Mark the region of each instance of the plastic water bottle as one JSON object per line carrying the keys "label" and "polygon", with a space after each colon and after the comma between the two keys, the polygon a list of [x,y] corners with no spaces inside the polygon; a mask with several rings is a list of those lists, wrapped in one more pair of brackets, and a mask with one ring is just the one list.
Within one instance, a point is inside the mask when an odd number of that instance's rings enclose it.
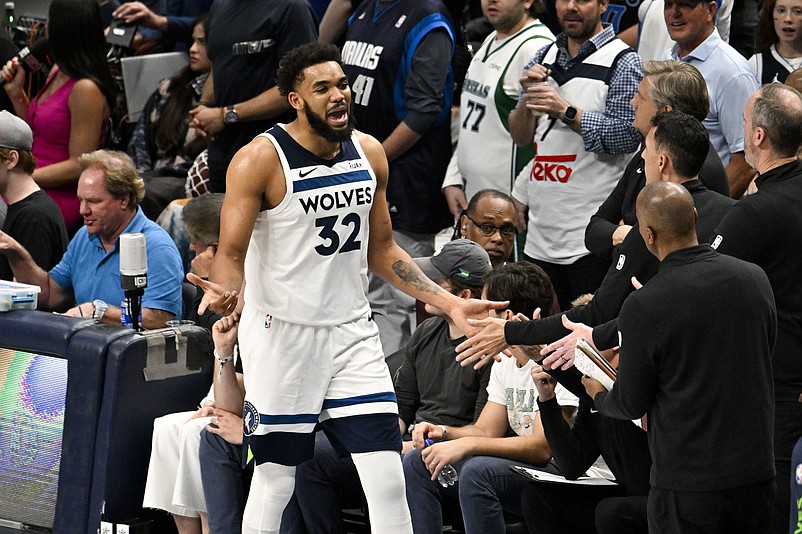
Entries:
{"label": "plastic water bottle", "polygon": [[[122,328],[133,329],[133,325],[130,314],[130,311],[128,307],[128,300],[123,298],[120,308],[121,324]],[[142,326],[142,311],[140,308],[139,319],[139,325]]]}
{"label": "plastic water bottle", "polygon": [[123,299],[121,303],[120,309],[121,325],[124,328],[129,329],[133,329],[133,327],[129,312],[127,299]]}
{"label": "plastic water bottle", "polygon": [[[443,467],[437,478],[438,482],[444,487],[453,486],[458,480],[458,473],[456,469],[450,464]],[[426,438],[424,442],[427,447],[433,444],[434,440],[430,438]]]}

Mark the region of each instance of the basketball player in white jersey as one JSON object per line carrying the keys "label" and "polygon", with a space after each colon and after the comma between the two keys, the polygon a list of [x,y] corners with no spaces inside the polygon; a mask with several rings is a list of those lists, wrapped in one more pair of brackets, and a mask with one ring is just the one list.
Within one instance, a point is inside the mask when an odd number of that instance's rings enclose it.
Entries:
{"label": "basketball player in white jersey", "polygon": [[367,498],[374,533],[412,533],[405,497],[395,396],[365,293],[368,267],[407,294],[443,310],[468,331],[467,317],[506,304],[460,299],[430,281],[394,241],[385,196],[388,168],[385,155],[378,140],[353,130],[350,112],[351,91],[335,46],[315,43],[296,48],[282,59],[276,85],[299,115],[291,124],[275,126],[238,151],[228,169],[226,198],[222,209],[220,244],[208,284],[193,278],[206,292],[202,305],[227,313],[233,312],[243,280],[247,279],[239,333],[247,395],[244,415],[246,440],[256,464],[242,529],[244,534],[278,532],[283,510],[293,493],[295,466],[312,456],[315,426],[323,427],[336,449],[353,457]]}

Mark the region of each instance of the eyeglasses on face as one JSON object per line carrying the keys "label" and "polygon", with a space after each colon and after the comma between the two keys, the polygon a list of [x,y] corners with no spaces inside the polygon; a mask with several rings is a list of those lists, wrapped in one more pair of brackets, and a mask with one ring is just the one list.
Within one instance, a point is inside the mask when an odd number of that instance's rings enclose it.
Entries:
{"label": "eyeglasses on face", "polygon": [[463,215],[472,223],[477,227],[481,235],[485,237],[490,237],[494,235],[497,230],[500,234],[503,239],[512,239],[516,233],[516,228],[512,225],[506,225],[498,227],[488,223],[479,223],[470,216],[467,211],[463,211]]}

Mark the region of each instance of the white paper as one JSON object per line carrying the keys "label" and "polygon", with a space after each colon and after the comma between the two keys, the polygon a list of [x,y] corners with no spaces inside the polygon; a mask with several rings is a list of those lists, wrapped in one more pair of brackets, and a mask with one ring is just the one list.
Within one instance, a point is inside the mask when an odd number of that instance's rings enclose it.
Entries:
{"label": "white paper", "polygon": [[594,379],[600,382],[608,391],[612,389],[614,381],[589,359],[579,348],[575,349],[574,365],[581,373]]}
{"label": "white paper", "polygon": [[618,485],[615,481],[605,478],[597,476],[582,476],[575,480],[569,480],[562,476],[521,466],[510,466],[515,470],[533,480],[540,482],[574,485],[582,485],[603,486]]}

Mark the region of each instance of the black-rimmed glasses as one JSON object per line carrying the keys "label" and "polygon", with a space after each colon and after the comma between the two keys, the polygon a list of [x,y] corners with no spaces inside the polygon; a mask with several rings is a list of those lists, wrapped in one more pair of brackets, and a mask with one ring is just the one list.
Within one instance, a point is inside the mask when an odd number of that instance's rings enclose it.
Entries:
{"label": "black-rimmed glasses", "polygon": [[479,223],[470,216],[467,211],[463,210],[463,215],[472,223],[477,227],[481,235],[485,237],[490,237],[494,235],[497,230],[500,234],[503,239],[512,239],[516,234],[516,229],[514,225],[507,225],[500,227],[498,227],[488,223]]}

